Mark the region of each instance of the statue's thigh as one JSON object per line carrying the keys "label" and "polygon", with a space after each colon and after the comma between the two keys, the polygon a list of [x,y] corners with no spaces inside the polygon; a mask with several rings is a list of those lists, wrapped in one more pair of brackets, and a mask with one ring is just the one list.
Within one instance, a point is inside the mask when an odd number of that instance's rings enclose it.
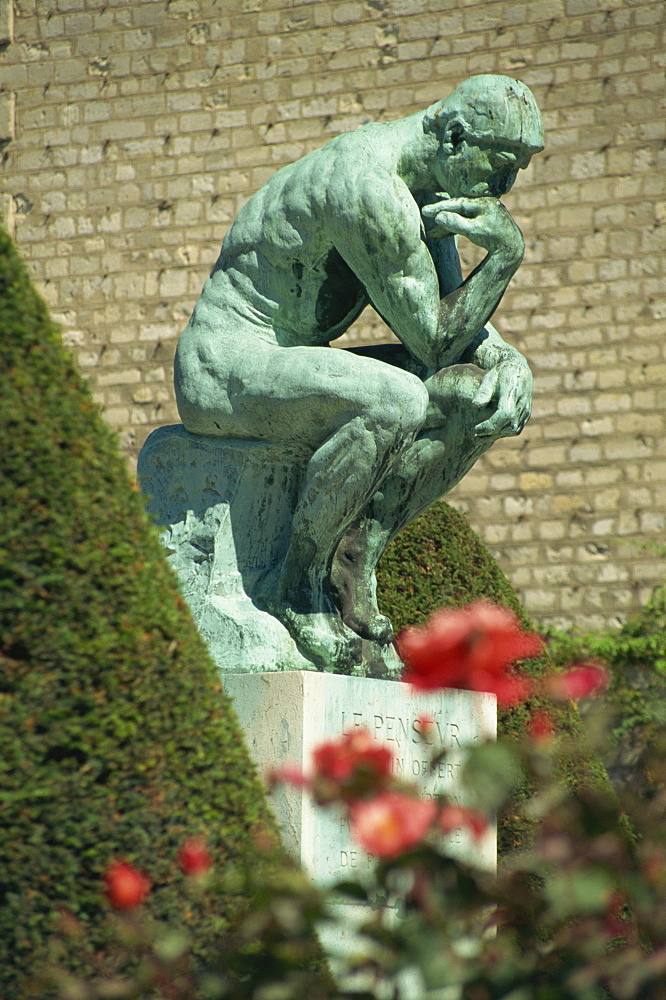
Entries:
{"label": "statue's thigh", "polygon": [[413,375],[372,358],[360,357],[335,348],[302,346],[280,347],[244,331],[241,336],[213,337],[198,331],[196,345],[190,345],[181,365],[182,373],[177,383],[180,412],[187,429],[226,437],[293,442],[316,448],[339,428],[356,417],[361,417],[368,429],[419,425],[425,417],[427,393],[421,381]]}
{"label": "statue's thigh", "polygon": [[419,379],[374,359],[356,357],[336,348],[304,347],[283,348],[265,344],[251,361],[249,356],[240,376],[243,386],[242,392],[230,392],[229,396],[234,416],[242,423],[245,432],[261,438],[306,443],[315,448],[339,428],[356,417],[362,418],[368,429],[419,424],[425,417],[427,393]]}
{"label": "statue's thigh", "polygon": [[271,359],[270,380],[267,390],[270,399],[278,408],[284,405],[287,420],[292,410],[301,413],[304,419],[317,421],[323,438],[354,417],[361,417],[369,428],[387,428],[420,422],[424,418],[428,394],[419,378],[374,359],[359,357],[335,348],[296,347],[277,350]]}

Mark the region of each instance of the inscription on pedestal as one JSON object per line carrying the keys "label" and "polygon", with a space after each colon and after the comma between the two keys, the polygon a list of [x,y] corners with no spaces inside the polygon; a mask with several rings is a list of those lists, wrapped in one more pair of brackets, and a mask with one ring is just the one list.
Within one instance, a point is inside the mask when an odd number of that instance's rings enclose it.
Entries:
{"label": "inscription on pedestal", "polygon": [[[232,699],[247,738],[249,750],[263,775],[270,767],[289,762],[309,770],[312,750],[320,743],[354,727],[367,727],[376,738],[394,748],[396,776],[405,782],[417,784],[428,797],[444,792],[460,805],[469,801],[461,782],[466,747],[496,735],[496,705],[494,696],[466,691],[450,691],[414,696],[404,683],[302,671],[254,675],[224,675],[224,686]],[[305,792],[282,786],[273,791],[272,802],[286,845],[318,884],[326,885],[351,876],[362,876],[374,862],[353,840],[347,823],[335,807],[320,808],[313,805]],[[495,863],[496,832],[491,827],[480,841],[474,841],[465,830],[456,831],[445,840],[451,854],[490,869]],[[418,718],[426,713],[435,721],[425,744],[418,732]],[[447,752],[433,773],[429,773],[430,754],[435,746]]]}

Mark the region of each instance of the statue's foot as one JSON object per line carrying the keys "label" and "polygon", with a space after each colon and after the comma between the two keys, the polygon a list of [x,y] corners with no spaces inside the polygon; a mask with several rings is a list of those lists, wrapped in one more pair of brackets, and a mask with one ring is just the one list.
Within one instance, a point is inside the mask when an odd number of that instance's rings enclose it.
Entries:
{"label": "statue's foot", "polygon": [[363,616],[355,612],[351,612],[341,615],[346,626],[362,638],[375,642],[382,646],[387,645],[392,642],[394,635],[392,624],[389,618],[383,615],[378,610],[373,614],[367,610]]}
{"label": "statue's foot", "polygon": [[262,601],[262,607],[281,622],[288,631],[302,654],[320,669],[333,672],[350,672],[362,662],[362,644],[359,636],[345,626],[333,607],[329,610],[323,610],[319,607],[308,608],[296,607],[287,600],[282,601],[269,598]]}
{"label": "statue's foot", "polygon": [[277,615],[288,630],[302,654],[324,670],[338,672],[349,672],[362,662],[362,646],[359,637],[345,626],[336,614],[317,612],[304,613],[287,606]]}
{"label": "statue's foot", "polygon": [[394,636],[392,624],[389,618],[381,613],[377,606],[372,587],[363,579],[359,580],[341,559],[335,559],[331,574],[331,592],[344,624],[358,636],[384,646],[392,642]]}

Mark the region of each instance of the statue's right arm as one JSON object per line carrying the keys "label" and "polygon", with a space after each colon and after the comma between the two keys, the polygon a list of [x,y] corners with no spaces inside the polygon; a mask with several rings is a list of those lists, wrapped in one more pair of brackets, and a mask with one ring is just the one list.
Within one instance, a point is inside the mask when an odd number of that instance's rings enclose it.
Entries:
{"label": "statue's right arm", "polygon": [[510,279],[522,259],[523,245],[519,230],[509,215],[496,199],[460,199],[447,203],[446,217],[441,206],[436,218],[439,226],[445,218],[450,232],[460,232],[488,249],[488,256],[463,283],[440,299],[440,287],[434,263],[422,236],[420,211],[405,185],[398,177],[368,175],[340,201],[333,229],[334,242],[338,251],[364,285],[372,303],[398,338],[416,359],[433,371],[456,362],[475,339],[495,310]]}

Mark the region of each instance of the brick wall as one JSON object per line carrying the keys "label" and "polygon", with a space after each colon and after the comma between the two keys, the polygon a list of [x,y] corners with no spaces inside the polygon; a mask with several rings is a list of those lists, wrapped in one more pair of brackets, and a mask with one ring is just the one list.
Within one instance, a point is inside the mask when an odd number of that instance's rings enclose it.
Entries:
{"label": "brick wall", "polygon": [[[333,136],[373,119],[390,120],[424,107],[474,72],[504,72],[530,84],[543,111],[548,144],[506,199],[526,237],[527,255],[495,319],[504,336],[529,356],[537,379],[534,417],[519,440],[499,442],[453,494],[456,504],[464,508],[537,618],[590,625],[617,620],[642,604],[664,575],[662,543],[666,505],[666,302],[663,249],[666,217],[665,8],[653,0],[462,0],[13,0],[0,0],[0,94],[1,206],[20,248],[130,459],[153,427],[178,420],[170,381],[174,347],[230,222],[244,201],[273,171]],[[346,341],[385,339],[382,323],[368,310]],[[469,265],[477,259],[472,248],[460,246]]]}

